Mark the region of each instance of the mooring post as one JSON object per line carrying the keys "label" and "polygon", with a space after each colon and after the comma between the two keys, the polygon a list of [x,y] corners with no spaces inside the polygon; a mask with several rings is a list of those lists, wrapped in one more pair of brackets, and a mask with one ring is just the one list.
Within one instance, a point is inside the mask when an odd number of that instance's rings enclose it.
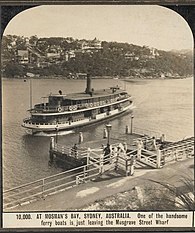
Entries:
{"label": "mooring post", "polygon": [[160,168],[161,166],[161,152],[158,148],[157,151],[157,159],[156,168]]}
{"label": "mooring post", "polygon": [[129,126],[127,125],[125,129],[125,133],[128,134],[129,132]]}
{"label": "mooring post", "polygon": [[53,150],[55,147],[55,142],[54,137],[51,137],[50,140],[50,150]]}
{"label": "mooring post", "polygon": [[49,154],[50,160],[49,161],[52,165],[54,158],[53,151],[55,147],[55,142],[54,137],[51,137],[50,140],[50,149]]}
{"label": "mooring post", "polygon": [[103,131],[103,137],[104,139],[107,138],[108,134],[106,128],[104,128]]}
{"label": "mooring post", "polygon": [[80,145],[83,141],[83,133],[81,132],[79,132],[79,143]]}
{"label": "mooring post", "polygon": [[107,140],[107,144],[110,144],[110,136],[112,125],[110,123],[106,125],[107,133],[108,135]]}

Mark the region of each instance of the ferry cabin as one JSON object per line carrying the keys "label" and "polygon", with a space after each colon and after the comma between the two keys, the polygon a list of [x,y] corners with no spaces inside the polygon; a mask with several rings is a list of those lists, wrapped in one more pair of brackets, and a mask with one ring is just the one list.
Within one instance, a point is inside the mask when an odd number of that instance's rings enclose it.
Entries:
{"label": "ferry cabin", "polygon": [[80,93],[65,95],[60,94],[56,95],[50,95],[48,98],[48,103],[44,103],[35,105],[31,112],[32,115],[31,120],[32,123],[45,124],[60,124],[67,123],[71,124],[72,122],[79,121],[86,118],[92,119],[96,119],[105,113],[108,115],[114,113],[114,110],[122,110],[126,107],[132,103],[129,95],[125,91],[121,91],[120,89],[111,88],[109,89],[99,90],[95,92],[90,94]]}

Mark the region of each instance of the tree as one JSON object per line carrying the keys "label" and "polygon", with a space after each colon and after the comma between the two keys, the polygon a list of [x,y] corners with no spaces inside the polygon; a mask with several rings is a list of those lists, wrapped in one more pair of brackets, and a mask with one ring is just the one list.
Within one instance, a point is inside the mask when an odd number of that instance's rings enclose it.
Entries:
{"label": "tree", "polygon": [[24,76],[25,74],[25,72],[23,66],[13,63],[8,63],[5,68],[5,73],[6,77],[13,78],[16,76]]}
{"label": "tree", "polygon": [[36,36],[31,36],[29,40],[29,43],[32,45],[36,45],[37,41],[38,41],[38,37],[35,35]]}

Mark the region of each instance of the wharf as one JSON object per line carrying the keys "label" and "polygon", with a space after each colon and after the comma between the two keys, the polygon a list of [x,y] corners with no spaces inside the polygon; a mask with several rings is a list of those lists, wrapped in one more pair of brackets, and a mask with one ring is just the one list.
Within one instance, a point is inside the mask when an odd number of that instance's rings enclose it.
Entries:
{"label": "wharf", "polygon": [[[97,140],[93,140],[87,141],[83,140],[83,136],[81,132],[79,133],[77,141],[72,142],[72,144],[66,144],[66,145],[59,143],[57,143],[57,137],[51,137],[50,150],[50,158],[49,162],[50,166],[54,162],[55,162],[57,166],[63,167],[65,169],[69,169],[84,165],[87,163],[86,158],[87,154],[86,156],[88,150],[98,151],[99,154],[102,153],[108,144],[111,145],[125,144],[125,147],[131,148],[131,150],[135,150],[136,148],[136,140],[142,137],[140,134],[136,133],[132,133],[126,132],[126,134],[122,134],[118,137],[112,137],[108,135],[108,131],[105,129],[103,137]],[[76,151],[75,149],[76,146]]]}
{"label": "wharf", "polygon": [[[122,134],[117,133],[118,137],[114,137],[113,135],[109,135],[109,140],[108,140],[107,136],[108,138],[107,132],[104,132],[103,138],[99,138],[98,140],[92,140],[88,141],[82,140],[81,144],[79,136],[78,139],[78,140],[71,143],[73,144],[66,144],[66,147],[70,148],[73,147],[74,144],[77,144],[77,147],[82,150],[84,150],[90,148],[102,148],[102,147],[107,145],[108,141],[109,141],[109,144],[123,143],[125,142],[128,146],[129,148],[134,149],[136,146],[136,140],[139,139],[150,138],[155,137],[159,142],[160,136],[161,136],[159,132],[143,129],[138,128],[134,127],[132,129],[132,133],[130,132],[128,126],[126,126],[126,132]],[[60,145],[63,146],[65,145]]]}
{"label": "wharf", "polygon": [[[127,133],[118,139],[112,138],[103,139],[96,141],[81,143],[77,151],[73,153],[72,148],[66,147],[55,142],[54,137],[51,138],[50,151],[50,160],[53,159],[52,163],[59,162],[65,166],[68,165],[73,168],[49,177],[48,177],[4,191],[4,210],[24,209],[28,206],[40,210],[38,202],[42,203],[46,203],[55,210],[60,205],[55,205],[47,203],[46,199],[55,201],[56,195],[61,199],[62,193],[65,195],[67,194],[74,199],[71,193],[75,193],[75,189],[84,194],[80,196],[96,193],[96,198],[107,196],[124,190],[123,188],[118,188],[116,183],[116,191],[114,187],[114,181],[119,182],[126,183],[134,177],[140,177],[145,178],[144,174],[150,171],[155,174],[160,169],[160,174],[164,174],[168,167],[173,163],[182,170],[183,168],[181,164],[190,164],[186,161],[193,161],[189,158],[194,158],[194,137],[175,142],[171,142],[163,141],[158,138],[151,137],[145,134],[131,134]],[[80,198],[76,197],[75,201],[78,205],[72,205],[72,208],[79,208],[86,203],[79,203]],[[105,153],[102,143],[105,147],[109,141],[109,153]],[[107,192],[102,190],[104,181],[106,182],[106,187],[104,187]],[[104,194],[100,195],[96,190],[101,190]],[[66,209],[70,208],[70,204],[66,204]],[[182,171],[174,171],[178,174]],[[110,187],[114,188],[110,193]],[[165,177],[160,177],[162,181]],[[85,193],[85,188],[89,190]],[[178,161],[184,161],[181,163]],[[89,200],[93,201],[93,198]]]}
{"label": "wharf", "polygon": [[[141,160],[141,156],[142,158],[141,165],[147,165],[154,168],[161,167],[162,163],[161,161],[158,161],[158,165],[156,165],[157,161],[156,157],[159,153],[159,149],[162,149],[162,143],[160,137],[156,132],[144,130],[144,133],[136,128],[134,133],[129,133],[127,128],[125,134],[120,134],[117,138],[111,137],[105,129],[104,134],[105,137],[98,140],[84,141],[83,143],[83,136],[81,132],[79,133],[79,137],[77,142],[75,142],[71,145],[63,145],[56,142],[57,140],[52,137],[50,147],[50,165],[54,162],[65,169],[69,169],[88,164],[87,157],[95,157],[95,159],[99,161],[101,156],[104,156],[105,151],[107,147],[112,155],[116,149],[122,151],[120,154],[121,159],[125,160],[125,164],[128,162],[126,157],[132,157],[133,155],[137,157],[137,150],[139,146],[141,150],[137,160]],[[171,142],[163,140],[163,146],[164,148],[168,146]],[[127,164],[126,165],[126,173],[127,171]],[[88,151],[94,151],[92,153]]]}
{"label": "wharf", "polygon": [[[131,146],[135,146],[135,141],[142,136],[138,134],[123,134],[119,136],[121,137],[120,138],[110,137],[109,142],[109,144],[123,143],[126,142],[129,147]],[[98,140],[93,140],[85,142],[85,141],[79,144],[78,142],[77,144],[78,148],[82,149],[93,148],[102,148],[102,147],[107,145],[108,141],[108,139],[107,138],[103,138]]]}

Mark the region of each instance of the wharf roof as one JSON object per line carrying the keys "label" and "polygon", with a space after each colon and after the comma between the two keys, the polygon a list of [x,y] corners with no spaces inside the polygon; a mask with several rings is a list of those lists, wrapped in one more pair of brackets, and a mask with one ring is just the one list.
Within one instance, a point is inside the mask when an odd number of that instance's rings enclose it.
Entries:
{"label": "wharf roof", "polygon": [[80,93],[73,93],[65,95],[51,95],[57,97],[58,97],[62,96],[64,99],[75,100],[79,100],[90,99],[97,98],[101,97],[112,96],[116,94],[120,94],[126,92],[126,91],[118,89],[116,89],[114,93],[112,89],[104,89],[100,90],[95,90],[92,95],[91,97],[91,95],[84,92]]}

